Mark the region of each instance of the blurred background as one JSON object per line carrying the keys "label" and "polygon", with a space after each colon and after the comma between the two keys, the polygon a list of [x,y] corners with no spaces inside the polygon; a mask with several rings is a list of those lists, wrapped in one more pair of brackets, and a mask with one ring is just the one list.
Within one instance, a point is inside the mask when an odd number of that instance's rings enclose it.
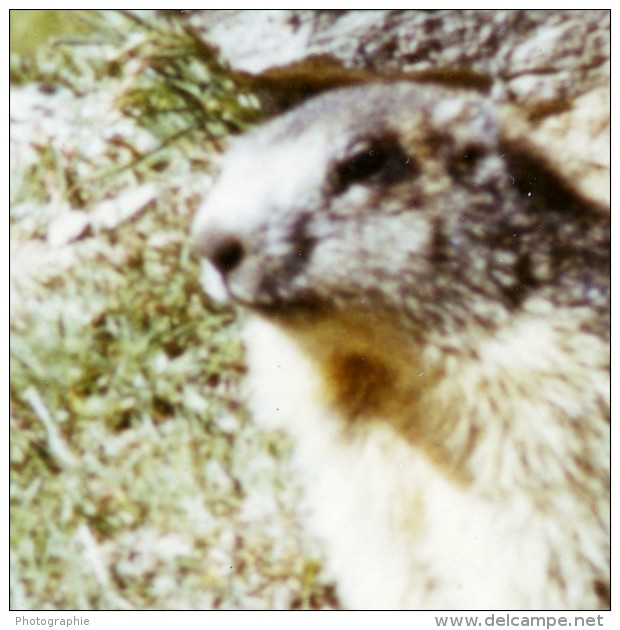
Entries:
{"label": "blurred background", "polygon": [[289,445],[282,435],[261,433],[249,420],[242,399],[243,357],[234,312],[205,298],[198,283],[198,263],[188,238],[192,215],[213,178],[212,158],[226,146],[227,139],[262,118],[257,98],[227,72],[185,26],[181,11],[12,10],[10,14],[10,288],[10,489],[11,609],[80,609],[337,608],[333,586],[323,572],[320,550],[303,536],[298,489],[288,464]]}

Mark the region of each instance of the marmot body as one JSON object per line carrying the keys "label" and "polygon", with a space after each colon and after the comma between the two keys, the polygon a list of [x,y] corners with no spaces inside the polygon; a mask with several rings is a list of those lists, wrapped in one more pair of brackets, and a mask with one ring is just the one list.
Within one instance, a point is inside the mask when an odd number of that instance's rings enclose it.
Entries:
{"label": "marmot body", "polygon": [[395,83],[343,89],[320,96],[235,142],[223,161],[221,177],[195,219],[197,247],[223,277],[228,294],[248,311],[245,333],[250,369],[250,394],[256,417],[267,426],[287,429],[296,439],[296,459],[306,486],[311,527],[323,539],[344,605],[350,608],[511,609],[578,609],[607,607],[609,589],[609,223],[591,211],[540,166],[502,144],[493,110],[484,96],[435,86]]}

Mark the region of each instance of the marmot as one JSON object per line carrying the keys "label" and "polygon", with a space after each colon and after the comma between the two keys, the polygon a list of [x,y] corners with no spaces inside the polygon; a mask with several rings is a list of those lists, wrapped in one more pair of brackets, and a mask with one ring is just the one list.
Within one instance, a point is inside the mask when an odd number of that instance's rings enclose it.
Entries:
{"label": "marmot", "polygon": [[502,142],[494,106],[485,95],[433,85],[398,81],[337,89],[314,98],[234,142],[223,159],[220,178],[197,213],[193,231],[199,251],[220,274],[229,296],[247,311],[245,334],[250,370],[250,398],[256,417],[267,426],[285,428],[296,440],[295,457],[306,488],[309,526],[323,539],[343,605],[356,609],[595,609],[609,607],[610,407],[609,286],[610,231],[608,219],[594,212],[541,164]]}

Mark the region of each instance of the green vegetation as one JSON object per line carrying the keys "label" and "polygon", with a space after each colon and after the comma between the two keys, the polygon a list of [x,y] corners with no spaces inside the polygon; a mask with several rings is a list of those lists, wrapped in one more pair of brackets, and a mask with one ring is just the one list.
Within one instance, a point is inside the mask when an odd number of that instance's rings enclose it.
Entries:
{"label": "green vegetation", "polygon": [[323,576],[319,556],[298,530],[298,492],[287,464],[288,445],[282,436],[261,433],[248,419],[242,403],[243,355],[232,310],[212,303],[200,290],[198,265],[187,234],[192,216],[211,179],[211,158],[233,134],[260,118],[257,101],[233,80],[184,28],[177,12],[71,11],[16,11],[11,12],[11,594],[13,609],[187,608],[250,608],[329,607],[335,604],[331,587]]}

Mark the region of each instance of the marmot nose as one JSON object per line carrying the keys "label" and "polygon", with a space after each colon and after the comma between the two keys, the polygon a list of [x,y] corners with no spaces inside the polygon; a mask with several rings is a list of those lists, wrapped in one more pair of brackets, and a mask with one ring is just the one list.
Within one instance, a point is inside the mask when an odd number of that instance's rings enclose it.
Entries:
{"label": "marmot nose", "polygon": [[219,232],[215,230],[201,234],[197,239],[197,249],[201,256],[209,260],[214,267],[225,277],[237,268],[241,264],[246,252],[241,238],[229,232]]}

